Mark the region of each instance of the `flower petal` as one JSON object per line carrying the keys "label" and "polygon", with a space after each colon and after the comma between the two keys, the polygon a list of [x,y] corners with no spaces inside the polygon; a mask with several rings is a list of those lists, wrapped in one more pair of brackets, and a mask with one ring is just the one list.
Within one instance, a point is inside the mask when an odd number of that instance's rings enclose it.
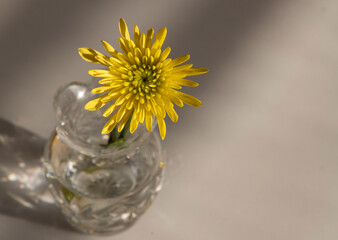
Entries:
{"label": "flower petal", "polygon": [[116,114],[114,114],[107,122],[104,126],[101,133],[103,134],[107,134],[111,132],[115,127],[117,124],[116,118]]}
{"label": "flower petal", "polygon": [[153,116],[151,112],[150,111],[146,111],[145,121],[146,125],[148,131],[151,131],[152,129],[152,124]]}
{"label": "flower petal", "polygon": [[134,111],[131,122],[130,127],[130,133],[133,134],[137,128],[138,124],[138,116],[136,112],[137,111]]}
{"label": "flower petal", "polygon": [[92,89],[91,93],[92,92],[94,94],[100,93],[107,92],[113,89],[113,87],[107,86],[102,86]]}
{"label": "flower petal", "polygon": [[89,48],[79,48],[78,50],[79,54],[85,61],[90,62],[102,64],[102,63],[94,57],[99,56],[103,58],[109,58],[101,53],[93,49]]}
{"label": "flower petal", "polygon": [[88,102],[85,106],[85,109],[89,111],[94,111],[99,109],[103,106],[105,105],[105,104],[101,102],[101,99],[109,95],[107,94],[105,94],[101,96]]}
{"label": "flower petal", "polygon": [[133,29],[134,37],[134,41],[137,47],[138,46],[139,46],[140,33],[139,29],[137,25],[134,25]]}
{"label": "flower petal", "polygon": [[176,91],[174,91],[176,96],[177,97],[183,101],[183,102],[187,104],[195,107],[199,107],[202,106],[202,102],[196,98],[192,96],[182,92]]}
{"label": "flower petal", "polygon": [[180,99],[176,96],[174,94],[170,94],[169,93],[168,98],[178,106],[181,107],[183,107],[183,103],[181,99]]}
{"label": "flower petal", "polygon": [[159,125],[159,131],[162,139],[163,141],[166,135],[166,125],[164,119],[162,118],[157,117],[158,127]]}
{"label": "flower petal", "polygon": [[193,64],[184,64],[186,65],[177,66],[179,67],[174,67],[172,71],[173,73],[177,73],[179,74],[184,71],[191,69],[191,66],[192,68]]}
{"label": "flower petal", "polygon": [[188,76],[197,75],[203,74],[208,72],[209,70],[205,68],[192,68],[187,70],[181,71],[180,72],[180,73],[185,74]]}
{"label": "flower petal", "polygon": [[190,59],[190,55],[189,54],[185,54],[187,55],[184,55],[180,57],[173,59],[171,63],[170,62],[170,66],[174,67],[183,63]]}
{"label": "flower petal", "polygon": [[122,37],[128,40],[130,40],[130,37],[128,28],[126,23],[123,18],[121,18],[119,24],[119,29]]}
{"label": "flower petal", "polygon": [[111,115],[112,111],[113,113],[116,108],[116,105],[115,104],[111,104],[113,105],[109,106],[103,114],[104,117],[109,117],[107,116]]}
{"label": "flower petal", "polygon": [[173,122],[177,122],[178,120],[178,115],[174,109],[173,106],[165,105],[164,104],[167,114],[168,112],[168,114],[170,118]]}
{"label": "flower petal", "polygon": [[163,44],[167,34],[167,29],[168,28],[164,27],[158,31],[155,38],[155,41],[158,40],[158,44],[157,48],[161,48]]}
{"label": "flower petal", "polygon": [[191,80],[185,79],[176,79],[172,81],[175,82],[177,84],[184,86],[192,87],[196,87],[199,86],[199,83],[196,82]]}
{"label": "flower petal", "polygon": [[90,71],[89,69],[88,74],[95,77],[112,77],[112,75],[110,71],[109,70],[93,69],[91,70]]}
{"label": "flower petal", "polygon": [[111,54],[112,56],[116,58],[117,56],[117,51],[107,42],[103,40],[101,40],[102,43],[107,52]]}
{"label": "flower petal", "polygon": [[126,112],[124,116],[121,120],[118,128],[118,132],[121,132],[125,126],[129,119],[132,112],[133,111],[129,111],[127,112]]}
{"label": "flower petal", "polygon": [[146,35],[145,42],[145,46],[146,48],[150,48],[151,47],[152,39],[153,41],[154,29],[152,28],[148,30]]}
{"label": "flower petal", "polygon": [[161,62],[167,58],[170,53],[171,49],[170,47],[167,47],[162,53],[160,57],[159,62]]}
{"label": "flower petal", "polygon": [[125,55],[128,55],[128,51],[129,52],[127,47],[123,39],[124,38],[119,38],[119,44],[121,48]]}
{"label": "flower petal", "polygon": [[126,101],[119,109],[117,112],[116,119],[117,122],[121,121],[121,120],[127,111],[126,106],[125,108],[126,103]]}

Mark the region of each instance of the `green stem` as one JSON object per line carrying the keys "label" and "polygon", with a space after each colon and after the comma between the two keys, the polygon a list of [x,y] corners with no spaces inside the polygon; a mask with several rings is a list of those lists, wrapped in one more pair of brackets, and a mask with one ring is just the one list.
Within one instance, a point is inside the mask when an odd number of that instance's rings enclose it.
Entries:
{"label": "green stem", "polygon": [[107,145],[109,145],[115,142],[116,140],[117,126],[115,126],[115,128],[111,131],[113,132],[110,132],[108,141]]}

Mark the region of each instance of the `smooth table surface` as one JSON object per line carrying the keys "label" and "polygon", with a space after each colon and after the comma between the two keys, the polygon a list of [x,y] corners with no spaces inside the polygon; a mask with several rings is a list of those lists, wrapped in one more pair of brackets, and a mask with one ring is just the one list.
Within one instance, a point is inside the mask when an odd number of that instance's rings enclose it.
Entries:
{"label": "smooth table surface", "polygon": [[[107,1],[23,1],[1,0],[0,5],[0,68],[1,72],[0,91],[0,175],[0,240],[32,239],[37,240],[92,240],[96,239],[181,240],[225,240],[338,240],[338,30],[338,2],[334,0],[264,1],[235,0]],[[34,196],[22,194],[30,187],[39,185],[40,170],[26,165],[25,160],[37,164],[45,142],[56,123],[52,106],[53,96],[58,87],[73,81],[89,81],[87,71],[95,66],[80,59],[77,52],[78,47],[89,47],[103,51],[99,40],[104,39],[118,48],[118,21],[121,16],[131,28],[135,23],[144,31],[151,27],[157,30],[164,26],[168,26],[168,35],[165,44],[172,47],[171,57],[177,57],[189,52],[193,66],[210,68],[209,74],[190,78],[199,82],[201,86],[187,91],[203,101],[203,107],[198,109],[187,106],[178,110],[180,118],[177,124],[168,123],[167,137],[163,143],[167,154],[167,173],[164,188],[148,211],[131,229],[112,237],[86,236],[70,229],[48,197],[43,198],[45,202],[34,201]],[[25,175],[22,179],[9,174],[13,170]]]}

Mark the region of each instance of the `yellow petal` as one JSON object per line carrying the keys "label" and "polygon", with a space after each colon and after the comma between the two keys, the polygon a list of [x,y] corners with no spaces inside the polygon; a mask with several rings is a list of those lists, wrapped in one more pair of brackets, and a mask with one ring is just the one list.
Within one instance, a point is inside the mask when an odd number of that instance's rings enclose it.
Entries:
{"label": "yellow petal", "polygon": [[108,66],[112,66],[113,65],[109,60],[109,59],[102,57],[98,55],[94,57],[103,65]]}
{"label": "yellow petal", "polygon": [[155,41],[158,40],[158,44],[157,48],[161,48],[166,37],[167,32],[167,28],[165,27],[164,27],[158,31],[155,38]]}
{"label": "yellow petal", "polygon": [[162,106],[158,105],[156,105],[157,115],[155,116],[158,116],[162,118],[165,118],[166,114],[166,112]]}
{"label": "yellow petal", "polygon": [[132,112],[133,111],[128,111],[121,120],[118,128],[118,132],[121,132],[125,126],[130,117],[130,116]]}
{"label": "yellow petal", "polygon": [[165,122],[163,118],[158,118],[157,116],[158,127],[159,125],[159,131],[162,139],[163,141],[166,135],[166,126]]}
{"label": "yellow petal", "polygon": [[202,104],[201,101],[194,97],[190,95],[177,91],[175,91],[175,93],[176,97],[177,97],[187,104],[195,107],[199,107],[203,105]]}
{"label": "yellow petal", "polygon": [[145,42],[145,46],[146,48],[150,48],[151,47],[152,39],[153,41],[154,29],[152,28],[148,30],[146,36]]}
{"label": "yellow petal", "polygon": [[101,103],[105,104],[112,101],[112,100],[117,99],[119,95],[118,93],[116,94],[111,94],[111,91],[110,93],[109,91],[108,96],[101,98]]}
{"label": "yellow petal", "polygon": [[172,82],[167,85],[167,86],[174,89],[182,89],[182,87],[176,83],[174,82]]}
{"label": "yellow petal", "polygon": [[116,115],[115,113],[107,122],[103,128],[101,133],[103,134],[107,134],[111,132],[115,127],[117,125],[117,121],[115,121]]}
{"label": "yellow petal", "polygon": [[188,70],[194,65],[192,64],[184,64],[186,65],[177,66],[179,67],[174,67],[172,72],[175,73],[180,73],[181,71]]}
{"label": "yellow petal", "polygon": [[145,116],[145,108],[141,108],[139,116],[139,122],[142,123],[144,122]]}
{"label": "yellow petal", "polygon": [[122,62],[119,60],[117,55],[119,54],[117,52],[116,57],[110,57],[110,62],[113,62],[111,63],[118,66],[121,65],[123,66],[124,65],[123,62]]}
{"label": "yellow petal", "polygon": [[129,52],[127,47],[126,46],[126,45],[123,39],[121,38],[119,38],[119,44],[121,48],[125,55],[128,55],[128,51]]}
{"label": "yellow petal", "polygon": [[85,105],[85,109],[89,111],[94,111],[99,109],[103,106],[105,105],[105,104],[101,102],[101,99],[107,96],[108,96],[108,94],[104,94],[104,95],[90,101]]}
{"label": "yellow petal", "polygon": [[103,40],[101,40],[102,43],[107,52],[109,52],[113,57],[117,57],[117,52],[110,44]]}
{"label": "yellow petal", "polygon": [[146,48],[145,47],[145,35],[143,32],[140,37],[139,43],[139,47],[142,49]]}
{"label": "yellow petal", "polygon": [[90,75],[96,77],[112,77],[112,73],[108,70],[94,69],[93,70],[89,70],[88,73]]}
{"label": "yellow petal", "polygon": [[159,44],[159,40],[157,39],[156,38],[152,46],[151,47],[151,55],[154,55],[157,50],[160,49]]}
{"label": "yellow petal", "polygon": [[151,112],[150,111],[146,111],[146,115],[145,118],[147,130],[150,131],[152,130],[152,124],[153,116]]}
{"label": "yellow petal", "polygon": [[126,103],[124,103],[119,109],[117,112],[116,119],[117,122],[121,121],[121,120],[127,111],[126,106],[125,108]]}
{"label": "yellow petal", "polygon": [[170,100],[174,102],[177,106],[182,107],[183,107],[183,103],[181,99],[180,99],[176,96],[173,94],[169,94],[168,96]]}
{"label": "yellow petal", "polygon": [[170,62],[170,66],[174,67],[175,66],[179,65],[185,62],[190,59],[190,55],[189,54],[185,54],[187,55],[184,55],[180,57],[173,59],[171,63]]}
{"label": "yellow petal", "polygon": [[78,51],[80,56],[86,61],[90,62],[97,63],[101,64],[101,62],[94,57],[98,56],[102,56],[101,57],[106,59],[106,58],[110,59],[108,57],[97,51],[93,49],[89,48],[79,48]]}
{"label": "yellow petal", "polygon": [[115,108],[116,110],[116,106],[117,105],[113,104],[107,108],[103,114],[104,117],[108,117],[113,111],[114,113]]}
{"label": "yellow petal", "polygon": [[138,124],[138,117],[136,111],[134,111],[131,122],[130,127],[130,133],[133,134],[137,128]]}
{"label": "yellow petal", "polygon": [[93,91],[90,91],[94,94],[103,93],[103,92],[107,92],[113,89],[112,87],[108,86],[100,86],[102,87],[98,87],[91,90]]}
{"label": "yellow petal", "polygon": [[170,118],[173,122],[177,122],[178,120],[178,116],[176,112],[173,107],[168,105],[164,105],[167,113],[168,113],[168,114]]}
{"label": "yellow petal", "polygon": [[125,101],[126,100],[125,97],[126,94],[124,94],[120,96],[119,97],[116,101],[115,103],[117,106],[122,105]]}
{"label": "yellow petal", "polygon": [[139,46],[140,33],[139,29],[137,25],[134,25],[133,29],[134,35],[134,41],[137,47],[138,46]]}
{"label": "yellow petal", "polygon": [[128,40],[130,40],[129,29],[128,31],[127,25],[123,18],[121,18],[119,24],[119,29],[122,37]]}
{"label": "yellow petal", "polygon": [[175,80],[174,81],[174,82],[180,85],[185,86],[192,87],[196,87],[200,85],[196,82],[191,80],[185,79],[177,79]]}
{"label": "yellow petal", "polygon": [[187,70],[181,71],[180,72],[180,73],[185,74],[188,76],[197,75],[203,74],[208,72],[209,70],[205,68],[192,68]]}
{"label": "yellow petal", "polygon": [[172,48],[168,47],[162,52],[160,59],[159,58],[159,62],[161,62],[167,58],[170,53],[171,49]]}
{"label": "yellow petal", "polygon": [[134,100],[132,99],[130,99],[126,105],[126,108],[129,110],[131,110],[134,104]]}
{"label": "yellow petal", "polygon": [[121,80],[121,78],[120,77],[112,76],[111,77],[107,77],[102,79],[97,83],[102,84],[114,84],[114,85],[123,83],[125,81]]}

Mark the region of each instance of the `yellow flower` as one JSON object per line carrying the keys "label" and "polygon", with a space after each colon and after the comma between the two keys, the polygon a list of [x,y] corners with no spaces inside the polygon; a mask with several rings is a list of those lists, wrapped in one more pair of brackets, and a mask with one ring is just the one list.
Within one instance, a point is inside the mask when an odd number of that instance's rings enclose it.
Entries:
{"label": "yellow flower", "polygon": [[177,122],[178,116],[174,108],[173,102],[180,107],[185,103],[192,106],[197,107],[202,105],[201,101],[194,97],[174,89],[180,89],[184,86],[195,87],[200,84],[184,78],[188,76],[202,74],[209,71],[205,68],[192,68],[192,64],[180,65],[189,59],[191,55],[186,55],[173,59],[168,58],[171,49],[168,46],[162,53],[161,48],[167,33],[166,27],[160,29],[157,33],[153,44],[154,29],[148,30],[146,34],[140,33],[139,29],[135,24],[133,29],[134,37],[134,41],[130,37],[126,22],[121,18],[119,23],[119,27],[122,38],[119,38],[119,43],[123,53],[117,52],[111,45],[104,41],[101,42],[111,58],[93,49],[87,48],[79,48],[79,55],[86,61],[101,64],[109,67],[109,70],[91,70],[87,73],[95,77],[104,77],[99,82],[102,86],[92,89],[93,94],[105,93],[105,94],[89,102],[85,105],[85,109],[91,111],[98,110],[106,104],[114,101],[112,105],[107,108],[103,115],[104,117],[108,117],[115,111],[113,115],[107,122],[103,128],[102,134],[109,134],[119,122],[118,131],[121,131],[131,117],[130,128],[131,134],[136,130],[139,123],[145,122],[147,130],[151,131],[152,127],[153,115],[156,117],[159,127],[160,134],[163,140],[166,134],[166,127],[164,119],[167,113],[173,122]]}

